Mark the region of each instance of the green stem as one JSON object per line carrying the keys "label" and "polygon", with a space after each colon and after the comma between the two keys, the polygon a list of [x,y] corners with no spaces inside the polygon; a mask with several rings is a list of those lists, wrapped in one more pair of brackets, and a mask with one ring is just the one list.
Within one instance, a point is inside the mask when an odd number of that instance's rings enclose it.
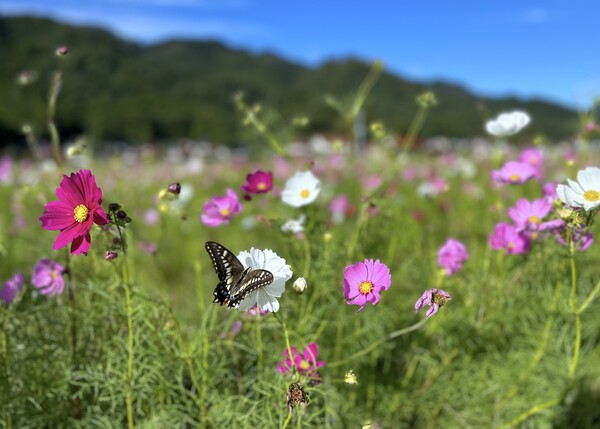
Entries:
{"label": "green stem", "polygon": [[57,70],[54,75],[51,85],[49,94],[47,116],[48,116],[47,123],[50,134],[53,156],[59,168],[62,166],[62,157],[60,149],[60,137],[55,122],[55,116],[57,100],[62,87],[62,70]]}
{"label": "green stem", "polygon": [[81,419],[81,406],[79,398],[76,396],[80,387],[73,383],[73,373],[78,369],[78,341],[76,303],[75,283],[70,265],[71,261],[70,254],[67,250],[66,257],[65,271],[67,278],[67,287],[70,312],[70,329],[71,351],[71,380],[70,384],[71,398],[71,409],[72,417],[77,420]]}
{"label": "green stem", "polygon": [[580,313],[580,314],[584,312],[587,308],[593,302],[600,292],[600,282],[598,282],[593,290],[576,312]]}
{"label": "green stem", "polygon": [[286,429],[291,420],[293,414],[291,410],[289,410],[286,419],[283,424],[282,427],[282,429]]}
{"label": "green stem", "polygon": [[355,250],[360,236],[361,230],[364,224],[368,220],[368,215],[369,201],[364,201],[363,205],[355,226],[348,246],[347,257],[347,264],[351,263],[352,259],[353,259]]}
{"label": "green stem", "polygon": [[[8,309],[0,308],[1,316],[2,318],[0,326],[1,328],[0,333],[2,336],[2,354],[4,363],[3,367],[5,386],[3,390],[6,398],[10,398],[11,387],[10,374],[10,354],[9,341],[7,333],[8,328],[6,323],[8,319]],[[12,402],[9,400],[5,402],[6,408],[6,418],[5,422],[7,429],[12,429],[12,416],[11,414]]]}
{"label": "green stem", "polygon": [[528,410],[509,422],[499,427],[499,429],[507,429],[515,427],[529,418],[547,409],[552,408],[560,404],[564,397],[562,396],[553,400],[534,405]]}
{"label": "green stem", "polygon": [[292,365],[292,369],[294,372],[297,381],[300,377],[299,372],[295,365],[291,348],[291,344],[289,338],[288,329],[287,331],[286,325],[282,318],[276,313],[273,313],[276,319],[280,324],[283,330],[286,344],[286,348],[288,352],[288,356],[290,360]]}
{"label": "green stem", "polygon": [[127,372],[126,376],[127,382],[127,387],[126,400],[128,423],[128,428],[131,429],[134,427],[133,402],[133,391],[132,387],[133,380],[134,358],[134,336],[132,315],[133,311],[131,295],[131,291],[128,284],[127,271],[126,267],[127,265],[126,260],[123,266],[123,286],[125,294],[126,304],[126,311],[128,331],[128,351]]}
{"label": "green stem", "polygon": [[306,235],[302,241],[303,242],[304,256],[304,266],[303,275],[304,279],[308,279],[309,277],[311,265],[311,249],[309,240],[307,236]]}
{"label": "green stem", "polygon": [[429,108],[421,106],[412,120],[402,145],[405,152],[409,152],[412,148],[415,140],[426,119]]}

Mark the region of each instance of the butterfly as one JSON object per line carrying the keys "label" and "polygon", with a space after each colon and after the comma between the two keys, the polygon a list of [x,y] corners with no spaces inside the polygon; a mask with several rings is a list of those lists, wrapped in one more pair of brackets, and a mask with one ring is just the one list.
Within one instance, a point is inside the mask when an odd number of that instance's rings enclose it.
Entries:
{"label": "butterfly", "polygon": [[219,243],[209,241],[205,243],[205,248],[211,259],[215,270],[220,281],[212,294],[216,297],[213,302],[232,308],[238,307],[243,299],[250,293],[260,288],[265,287],[272,283],[274,279],[273,275],[269,270],[245,268],[239,260],[234,254]]}

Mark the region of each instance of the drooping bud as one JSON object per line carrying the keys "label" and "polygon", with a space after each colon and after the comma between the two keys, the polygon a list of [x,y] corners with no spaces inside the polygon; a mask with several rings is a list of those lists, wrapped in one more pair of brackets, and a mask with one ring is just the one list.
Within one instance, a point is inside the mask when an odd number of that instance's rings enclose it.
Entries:
{"label": "drooping bud", "polygon": [[56,49],[56,55],[59,56],[66,56],[69,52],[69,50],[67,46],[63,45]]}
{"label": "drooping bud", "polygon": [[107,250],[103,258],[107,261],[111,261],[117,258],[118,257],[118,253],[109,250],[108,252]]}
{"label": "drooping bud", "polygon": [[168,192],[169,192],[175,195],[179,195],[181,191],[181,184],[176,182],[171,184],[168,187]]}

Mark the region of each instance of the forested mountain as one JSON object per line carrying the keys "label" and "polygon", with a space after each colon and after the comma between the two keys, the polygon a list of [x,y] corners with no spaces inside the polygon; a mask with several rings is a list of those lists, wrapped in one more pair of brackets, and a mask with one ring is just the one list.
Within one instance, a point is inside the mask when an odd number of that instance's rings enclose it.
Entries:
{"label": "forested mountain", "polygon": [[[156,141],[183,137],[229,143],[240,142],[241,117],[232,100],[234,92],[243,91],[249,102],[258,102],[276,112],[281,120],[288,122],[297,115],[311,118],[305,133],[320,131],[344,132],[339,115],[325,101],[326,94],[341,100],[349,100],[371,68],[371,64],[355,59],[329,61],[315,69],[290,62],[271,54],[257,54],[229,47],[214,41],[172,41],[150,46],[125,41],[101,29],[68,25],[47,19],[24,17],[0,17],[0,140],[2,144],[22,140],[19,131],[22,123],[32,123],[42,136],[45,132],[46,102],[53,73],[60,66],[63,70],[64,82],[58,103],[57,122],[64,136],[85,133],[101,140]],[[398,134],[404,133],[416,110],[415,97],[426,90],[434,91],[439,101],[423,128],[423,136],[440,135],[462,137],[482,135],[484,121],[504,110],[518,108],[528,111],[535,120],[527,130],[529,136],[540,133],[552,139],[563,138],[574,133],[577,125],[577,112],[542,100],[494,99],[479,97],[458,86],[439,82],[431,84],[412,82],[384,71],[367,100],[364,108],[368,121],[382,121],[388,129]],[[19,86],[17,76],[24,71],[35,77],[33,84]],[[59,45],[68,45],[69,55],[59,59],[54,53]]]}

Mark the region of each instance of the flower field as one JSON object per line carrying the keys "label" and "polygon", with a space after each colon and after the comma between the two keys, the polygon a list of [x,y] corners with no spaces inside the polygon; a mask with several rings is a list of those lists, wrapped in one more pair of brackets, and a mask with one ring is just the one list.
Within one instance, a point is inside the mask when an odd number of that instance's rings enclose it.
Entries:
{"label": "flower field", "polygon": [[420,116],[406,139],[397,140],[376,126],[366,146],[347,140],[316,137],[305,143],[279,142],[248,109],[245,120],[264,138],[264,146],[249,153],[200,143],[129,147],[112,153],[74,150],[55,140],[54,152],[40,158],[4,155],[0,163],[0,249],[2,281],[0,295],[0,428],[235,428],[239,427],[392,428],[591,428],[600,425],[599,305],[600,279],[596,216],[600,202],[600,155],[583,130],[577,141],[518,145],[510,139],[530,122],[525,113],[500,117],[486,125],[491,137],[454,147],[416,142]]}

